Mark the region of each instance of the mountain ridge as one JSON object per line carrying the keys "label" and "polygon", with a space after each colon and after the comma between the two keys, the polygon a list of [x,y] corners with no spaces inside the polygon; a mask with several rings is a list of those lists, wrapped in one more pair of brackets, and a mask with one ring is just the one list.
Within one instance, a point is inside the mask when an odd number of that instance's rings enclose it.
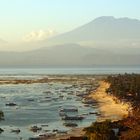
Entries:
{"label": "mountain ridge", "polygon": [[42,41],[40,45],[41,48],[36,50],[24,52],[16,53],[18,52],[0,52],[0,65],[3,66],[13,65],[26,66],[36,66],[40,65],[45,66],[49,65],[53,66],[58,65],[70,66],[75,65],[87,66],[94,65],[139,65],[140,55],[140,21],[135,19],[124,18],[104,17],[100,17],[82,26],[71,31],[54,37],[48,40]]}

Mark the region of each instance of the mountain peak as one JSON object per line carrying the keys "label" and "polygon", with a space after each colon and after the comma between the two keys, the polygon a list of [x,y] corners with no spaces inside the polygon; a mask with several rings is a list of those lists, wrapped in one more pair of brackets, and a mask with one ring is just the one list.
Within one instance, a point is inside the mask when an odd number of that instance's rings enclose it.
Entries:
{"label": "mountain peak", "polygon": [[102,17],[95,18],[94,21],[99,20],[114,20],[116,18],[112,16],[100,16]]}
{"label": "mountain peak", "polygon": [[134,19],[126,17],[116,18],[112,16],[103,16],[95,18],[92,22],[100,22],[109,21],[107,22],[114,21],[119,21],[132,22],[139,22],[139,20],[138,19]]}
{"label": "mountain peak", "polygon": [[[79,27],[69,32],[59,35],[52,39],[47,41],[48,44],[48,42],[52,45],[55,41],[55,45],[62,44],[76,43],[87,42],[94,42],[92,45],[96,44],[94,43],[97,42],[109,42],[114,43],[114,40],[118,40],[118,42],[123,40],[127,40],[128,42],[132,42],[132,44],[140,44],[138,43],[136,43],[136,39],[139,42],[140,36],[140,20],[128,18],[126,17],[117,18],[112,16],[101,16],[103,17],[99,17],[90,22]],[[120,46],[120,45],[121,44],[117,45]]]}

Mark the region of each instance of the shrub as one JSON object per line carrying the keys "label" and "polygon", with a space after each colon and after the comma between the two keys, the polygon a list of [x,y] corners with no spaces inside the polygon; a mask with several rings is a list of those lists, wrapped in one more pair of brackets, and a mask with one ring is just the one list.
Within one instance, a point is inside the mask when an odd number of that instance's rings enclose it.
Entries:
{"label": "shrub", "polygon": [[96,122],[91,125],[91,126],[84,129],[86,132],[85,136],[86,135],[88,139],[89,140],[116,140],[118,139],[115,135],[114,131],[112,129],[112,125],[111,121],[107,120],[103,122]]}

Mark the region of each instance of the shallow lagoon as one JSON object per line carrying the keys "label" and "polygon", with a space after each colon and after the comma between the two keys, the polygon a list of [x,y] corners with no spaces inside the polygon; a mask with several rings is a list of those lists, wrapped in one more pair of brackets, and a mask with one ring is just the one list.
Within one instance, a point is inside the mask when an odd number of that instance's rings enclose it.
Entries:
{"label": "shallow lagoon", "polygon": [[[77,81],[75,86],[71,86],[74,84],[69,82],[62,83],[60,82],[45,83],[23,84],[8,84],[0,85],[0,109],[4,111],[5,116],[5,120],[0,122],[1,126],[1,128],[5,130],[5,132],[1,134],[0,135],[0,140],[15,140],[20,139],[21,136],[24,139],[28,139],[29,137],[37,135],[39,133],[44,133],[49,130],[49,132],[53,131],[54,129],[63,130],[69,130],[70,128],[64,126],[65,121],[63,121],[59,115],[59,110],[61,106],[72,105],[78,107],[79,111],[78,110],[78,115],[87,114],[91,112],[97,111],[97,107],[91,107],[93,106],[85,107],[84,105],[81,101],[76,95],[76,93],[85,93],[87,88],[87,87],[82,86],[81,88],[79,81]],[[91,115],[85,115],[85,119],[82,121],[76,121],[79,127],[87,126],[91,124],[91,122],[95,121],[97,117],[93,114],[89,114]],[[49,126],[43,126],[41,131],[34,133],[29,130],[31,126],[35,125],[40,126],[44,125],[44,124]],[[18,134],[14,133],[11,133],[11,130],[15,128],[18,128],[22,131]],[[6,106],[5,104],[10,102],[13,102],[17,104],[17,106]],[[15,77],[20,79],[20,75],[19,77]]]}

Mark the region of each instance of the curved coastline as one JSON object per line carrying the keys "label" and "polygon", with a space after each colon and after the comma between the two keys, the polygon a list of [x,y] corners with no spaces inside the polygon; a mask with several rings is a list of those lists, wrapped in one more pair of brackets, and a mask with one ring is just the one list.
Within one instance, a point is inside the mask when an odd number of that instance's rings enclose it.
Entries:
{"label": "curved coastline", "polygon": [[[129,111],[131,107],[132,106],[128,103],[119,101],[117,98],[112,95],[110,95],[106,93],[106,89],[108,89],[110,85],[109,83],[102,80],[103,81],[99,81],[99,87],[88,96],[89,97],[97,101],[98,103],[98,105],[99,111],[101,115],[98,116],[97,121],[104,121],[108,119],[112,121],[115,121],[120,120],[129,115]],[[74,136],[74,137],[78,137],[83,136],[85,132],[84,133],[83,128],[75,128],[69,131],[68,130],[68,134],[62,135],[58,135],[55,137],[50,138],[47,140],[54,140],[67,139]]]}
{"label": "curved coastline", "polygon": [[123,102],[119,100],[114,96],[106,93],[106,88],[107,90],[110,86],[111,85],[107,82],[103,81],[99,81],[99,86],[96,91],[91,93],[89,96],[90,97],[97,101],[98,103],[99,110],[101,114],[102,115],[98,117],[97,121],[103,121],[107,119],[114,121],[120,120],[125,117],[127,117],[130,111],[131,107],[131,105],[129,103]]}

